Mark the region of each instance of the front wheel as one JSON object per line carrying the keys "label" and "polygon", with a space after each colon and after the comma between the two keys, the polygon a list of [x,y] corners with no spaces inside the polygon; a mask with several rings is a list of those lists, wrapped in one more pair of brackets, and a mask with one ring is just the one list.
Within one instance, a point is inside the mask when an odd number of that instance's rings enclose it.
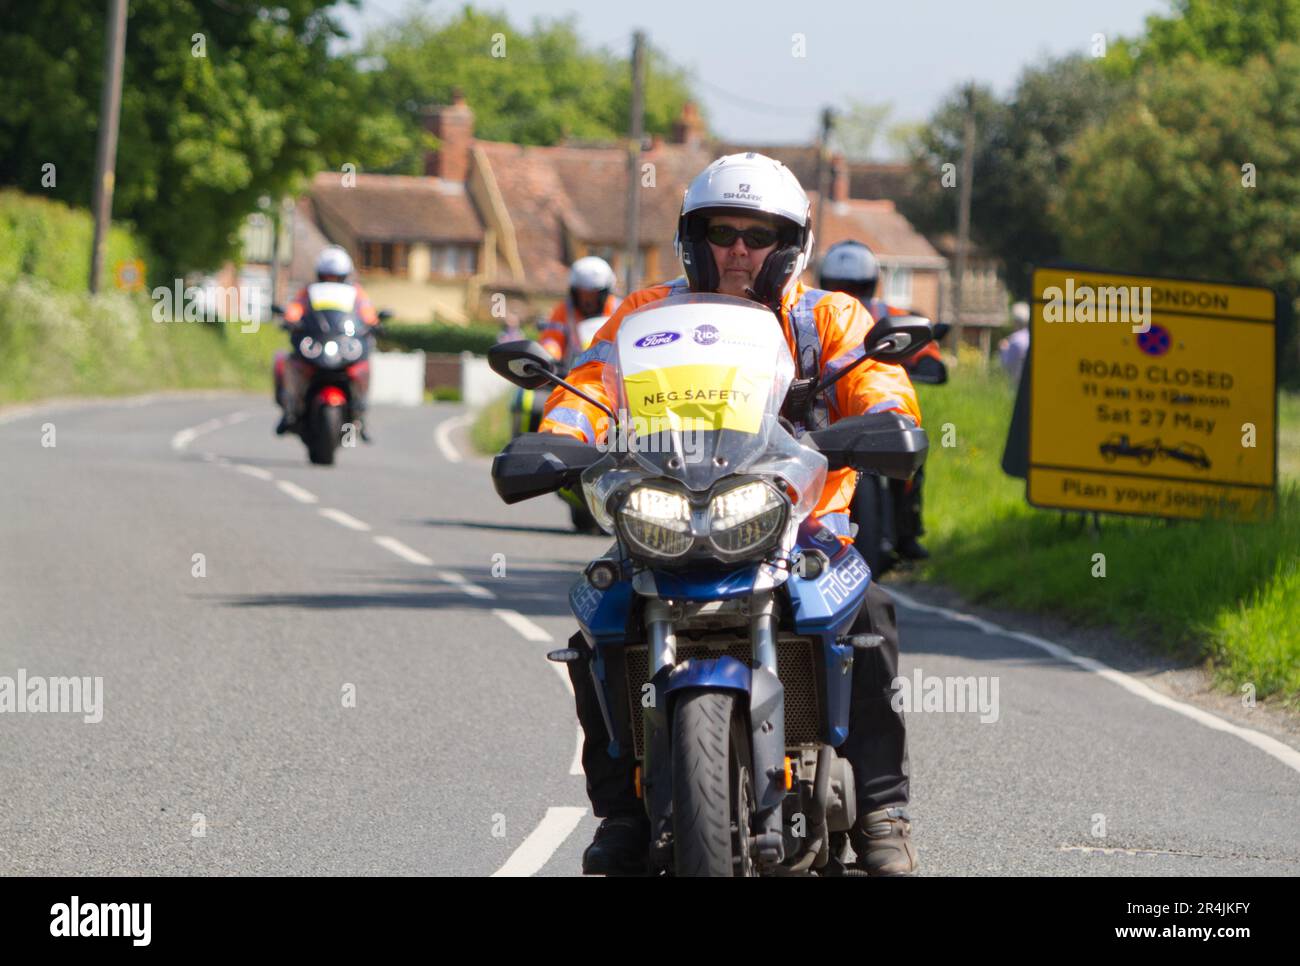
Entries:
{"label": "front wheel", "polygon": [[335,452],[341,438],[343,419],[342,407],[335,405],[319,405],[316,410],[306,429],[305,437],[310,461],[314,464],[323,465],[330,465],[334,463]]}
{"label": "front wheel", "polygon": [[673,838],[675,874],[679,876],[702,877],[752,876],[756,874],[749,843],[751,822],[755,809],[749,736],[742,704],[733,691],[684,691],[676,698],[672,719]]}

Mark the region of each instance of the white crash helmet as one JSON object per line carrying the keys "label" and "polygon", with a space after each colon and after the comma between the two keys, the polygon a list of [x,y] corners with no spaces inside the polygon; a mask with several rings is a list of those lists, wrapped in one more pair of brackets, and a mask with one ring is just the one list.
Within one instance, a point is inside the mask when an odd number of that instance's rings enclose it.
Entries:
{"label": "white crash helmet", "polygon": [[810,203],[798,180],[785,165],[767,156],[753,152],[719,157],[694,179],[685,191],[674,244],[692,291],[715,292],[720,278],[705,236],[708,214],[725,211],[740,214],[765,214],[774,217],[782,237],[759,271],[753,290],[758,300],[775,308],[807,267],[813,244]]}
{"label": "white crash helmet", "polygon": [[326,275],[337,276],[345,278],[353,273],[353,263],[347,251],[338,245],[331,245],[321,251],[316,261],[315,269],[318,277]]}
{"label": "white crash helmet", "polygon": [[613,270],[605,260],[596,256],[586,256],[574,262],[570,269],[569,288],[602,291],[607,294],[617,284]]}
{"label": "white crash helmet", "polygon": [[842,290],[845,285],[856,289],[865,290],[868,298],[874,296],[879,277],[879,264],[874,254],[866,244],[855,240],[846,240],[837,243],[829,248],[822,260],[819,275],[819,284],[822,289]]}

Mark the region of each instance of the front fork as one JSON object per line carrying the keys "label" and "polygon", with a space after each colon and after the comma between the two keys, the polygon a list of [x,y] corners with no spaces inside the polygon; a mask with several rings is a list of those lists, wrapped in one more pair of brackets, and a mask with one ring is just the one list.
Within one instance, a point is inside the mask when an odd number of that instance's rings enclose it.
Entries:
{"label": "front fork", "polygon": [[[752,764],[757,814],[751,838],[755,859],[767,865],[783,861],[782,804],[785,794],[784,690],[777,673],[777,607],[772,593],[756,595],[747,602],[751,647],[751,674],[748,698]],[[665,863],[670,855],[672,788],[668,701],[663,701],[669,678],[677,664],[677,645],[672,606],[659,599],[649,599],[645,606],[647,654],[652,672],[649,691],[642,695],[645,746],[642,777],[646,808],[652,824],[653,852]]]}

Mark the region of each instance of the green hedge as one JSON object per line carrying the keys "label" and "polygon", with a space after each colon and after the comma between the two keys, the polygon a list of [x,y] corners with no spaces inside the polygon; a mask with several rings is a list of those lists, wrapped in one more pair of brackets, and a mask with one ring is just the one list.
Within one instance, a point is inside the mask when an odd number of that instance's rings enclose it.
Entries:
{"label": "green hedge", "polygon": [[[378,339],[379,347],[386,351],[414,351],[419,350],[431,353],[457,353],[468,351],[477,355],[484,355],[496,342],[501,330],[499,326],[492,324],[476,323],[464,326],[442,324],[422,325],[398,324],[390,323],[385,326],[385,334]],[[535,338],[536,334],[525,329],[526,337]]]}
{"label": "green hedge", "polygon": [[[10,284],[23,277],[43,280],[60,291],[84,292],[88,287],[90,254],[93,236],[93,220],[87,211],[71,208],[63,203],[7,189],[0,191],[0,285]],[[114,225],[107,239],[101,288],[106,291],[113,288],[115,267],[119,261],[138,258],[144,262],[147,271],[151,261],[146,248],[123,227]]]}
{"label": "green hedge", "polygon": [[272,355],[287,340],[274,325],[263,324],[255,331],[244,332],[239,325],[193,322],[154,323],[147,297],[112,291],[92,297],[84,292],[61,291],[42,279],[22,278],[10,285],[0,284],[0,403],[73,395],[114,395],[177,388],[236,388],[270,392]]}

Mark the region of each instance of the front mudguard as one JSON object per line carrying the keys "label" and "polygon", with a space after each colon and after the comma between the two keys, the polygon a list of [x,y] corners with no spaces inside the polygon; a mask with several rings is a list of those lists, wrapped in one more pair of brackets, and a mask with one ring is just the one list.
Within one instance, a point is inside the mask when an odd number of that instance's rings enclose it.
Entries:
{"label": "front mudguard", "polygon": [[760,812],[780,806],[785,794],[784,688],[778,677],[764,667],[752,668],[733,657],[725,655],[717,658],[686,661],[667,672],[663,688],[664,702],[670,714],[674,694],[684,690],[730,690],[744,693],[747,699],[756,803]]}

